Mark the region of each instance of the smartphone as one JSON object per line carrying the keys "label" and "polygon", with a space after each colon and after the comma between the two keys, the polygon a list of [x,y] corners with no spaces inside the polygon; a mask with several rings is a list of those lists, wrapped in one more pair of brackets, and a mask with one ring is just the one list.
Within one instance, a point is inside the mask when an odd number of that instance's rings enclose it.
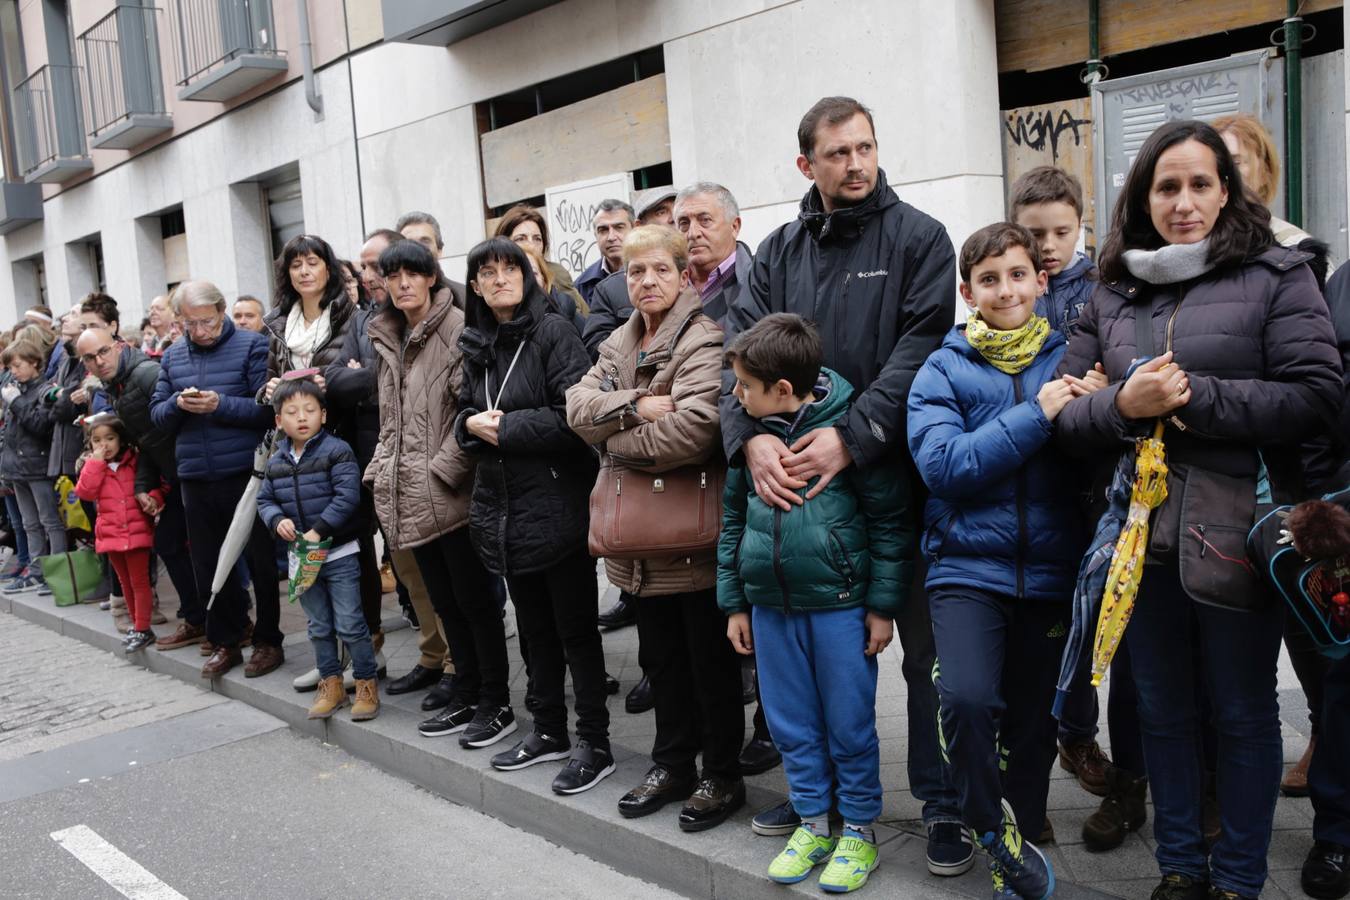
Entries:
{"label": "smartphone", "polygon": [[200,397],[203,392],[194,387],[190,387],[181,391],[179,395],[186,397]]}

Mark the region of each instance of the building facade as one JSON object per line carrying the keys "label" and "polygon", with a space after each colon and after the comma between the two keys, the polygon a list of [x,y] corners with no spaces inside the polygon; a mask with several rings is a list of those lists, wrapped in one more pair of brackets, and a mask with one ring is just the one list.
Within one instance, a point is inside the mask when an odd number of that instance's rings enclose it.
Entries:
{"label": "building facade", "polygon": [[[364,234],[414,209],[430,212],[443,224],[445,269],[460,278],[465,255],[512,202],[547,205],[558,234],[553,254],[572,269],[587,261],[584,208],[570,209],[553,194],[556,187],[609,180],[632,189],[711,179],[729,186],[743,208],[743,239],[752,244],[793,216],[807,183],[796,167],[796,125],[808,106],[826,93],[854,95],[874,110],[881,164],[898,195],[944,222],[957,245],[975,228],[1002,217],[1007,172],[1034,159],[1022,146],[1010,163],[1008,120],[999,101],[1008,64],[1035,68],[1037,55],[1006,37],[1027,31],[1015,8],[1045,7],[1025,0],[716,0],[250,0],[0,0],[0,69],[3,73],[5,182],[0,202],[0,325],[41,301],[60,313],[100,286],[119,300],[130,323],[157,293],[188,277],[214,280],[227,296],[272,294],[271,261],[285,239],[302,231],[324,236],[342,256],[355,256]],[[1333,111],[1339,123],[1350,108],[1341,66]],[[1044,47],[1043,57],[1066,53],[1066,37]]]}

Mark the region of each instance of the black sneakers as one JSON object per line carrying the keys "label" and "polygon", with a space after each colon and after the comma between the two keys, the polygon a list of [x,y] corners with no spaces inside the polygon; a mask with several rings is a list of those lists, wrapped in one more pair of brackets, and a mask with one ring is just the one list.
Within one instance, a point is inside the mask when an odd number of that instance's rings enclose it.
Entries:
{"label": "black sneakers", "polygon": [[418,730],[421,735],[428,737],[436,737],[448,735],[465,730],[474,719],[476,714],[476,708],[459,702],[452,702],[440,712],[419,724]]}
{"label": "black sneakers", "polygon": [[544,762],[569,758],[570,745],[566,737],[556,738],[533,731],[511,749],[493,756],[490,763],[493,768],[500,771],[514,771]]}
{"label": "black sneakers", "polygon": [[464,730],[459,739],[460,747],[468,749],[485,747],[493,744],[516,731],[517,727],[511,707],[507,706],[500,707],[480,704],[472,720]]}
{"label": "black sneakers", "polygon": [[947,822],[938,822],[929,826],[928,831],[926,855],[928,869],[931,874],[946,877],[959,876],[971,869],[974,863],[974,847],[968,832],[961,823]]}
{"label": "black sneakers", "polygon": [[616,767],[610,749],[594,747],[585,739],[579,739],[568,762],[552,782],[552,789],[556,794],[569,795],[580,793],[590,789],[615,771]]}

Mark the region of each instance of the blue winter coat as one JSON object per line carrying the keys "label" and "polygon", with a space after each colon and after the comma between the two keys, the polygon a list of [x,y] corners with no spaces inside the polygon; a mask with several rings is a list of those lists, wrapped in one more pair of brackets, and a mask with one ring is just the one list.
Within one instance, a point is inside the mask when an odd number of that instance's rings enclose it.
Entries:
{"label": "blue winter coat", "polygon": [[275,534],[277,525],[282,519],[289,518],[294,524],[298,536],[312,529],[322,538],[332,537],[334,547],[359,538],[362,530],[359,513],[361,472],[355,453],[348,444],[325,430],[321,430],[306,445],[298,462],[292,455],[292,441],[282,437],[275,453],[269,460],[258,497],[258,515],[269,531]]}
{"label": "blue winter coat", "polygon": [[1090,298],[1098,282],[1096,266],[1087,256],[1078,255],[1069,267],[1050,277],[1047,290],[1037,301],[1036,313],[1047,318],[1053,328],[1059,331],[1067,340],[1075,329],[1077,320]]}
{"label": "blue winter coat", "polygon": [[[216,480],[251,470],[255,448],[275,418],[271,408],[259,405],[254,398],[267,380],[269,340],[263,334],[237,329],[227,317],[218,341],[204,348],[187,337],[173,343],[162,355],[160,376],[151,401],[151,419],[156,428],[176,436],[177,476],[189,480]],[[177,407],[178,393],[190,387],[220,394],[219,406],[210,414],[191,414]]]}
{"label": "blue winter coat", "polygon": [[1067,344],[1061,334],[1053,330],[1032,365],[1015,377],[995,369],[967,342],[963,324],[954,328],[917,374],[908,399],[908,446],[931,495],[925,507],[923,550],[930,564],[926,587],[968,586],[1018,598],[1070,600],[1077,570],[1088,532],[1079,512],[1077,480],[1050,440],[1053,429],[1036,400],[1040,388],[1053,377]]}

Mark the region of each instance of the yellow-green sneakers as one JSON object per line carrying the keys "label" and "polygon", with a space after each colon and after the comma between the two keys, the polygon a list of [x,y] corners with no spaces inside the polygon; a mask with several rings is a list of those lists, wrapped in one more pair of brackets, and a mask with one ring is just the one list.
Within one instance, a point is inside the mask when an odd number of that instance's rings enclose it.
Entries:
{"label": "yellow-green sneakers", "polygon": [[777,883],[791,884],[803,881],[815,866],[825,862],[835,849],[839,839],[831,836],[819,837],[808,827],[801,825],[792,834],[785,848],[769,865],[768,876]]}
{"label": "yellow-green sneakers", "polygon": [[865,839],[851,829],[846,829],[838,842],[833,856],[820,876],[819,885],[822,890],[832,893],[843,893],[855,891],[864,886],[870,874],[878,866],[878,844]]}

